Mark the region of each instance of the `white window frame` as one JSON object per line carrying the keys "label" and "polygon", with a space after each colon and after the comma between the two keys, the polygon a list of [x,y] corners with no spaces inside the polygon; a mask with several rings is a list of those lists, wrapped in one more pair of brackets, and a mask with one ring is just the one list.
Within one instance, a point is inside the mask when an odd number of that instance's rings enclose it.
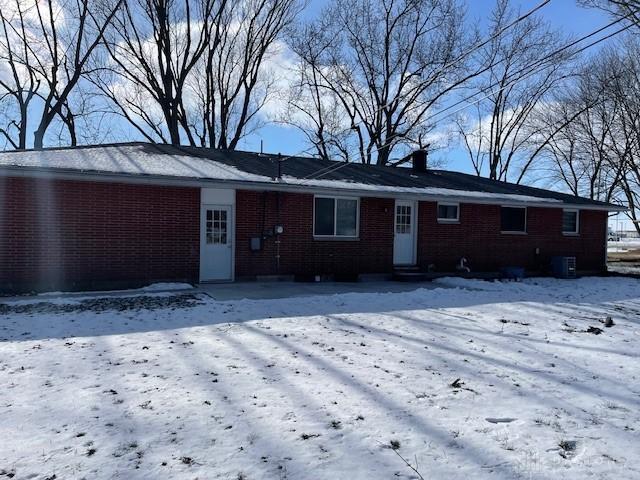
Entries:
{"label": "white window frame", "polygon": [[[437,202],[436,208],[436,212],[437,218],[438,223],[460,223],[460,204],[455,202]],[[456,206],[456,219],[444,218],[439,217],[439,206]]]}
{"label": "white window frame", "polygon": [[579,235],[580,229],[580,210],[576,209],[564,209],[562,210],[563,216],[565,212],[572,212],[576,214],[576,230],[574,231],[565,231],[564,228],[564,223],[563,221],[561,226],[562,232],[562,234],[565,235],[570,236],[574,236]]}
{"label": "white window frame", "polygon": [[[502,223],[500,226],[501,230],[500,231],[501,234],[520,235],[526,235],[528,226],[528,207],[524,206],[516,205],[501,205],[500,208],[522,209],[525,211],[524,224],[524,231],[518,231],[502,230]],[[502,222],[502,217],[500,211],[500,222]]]}
{"label": "white window frame", "polygon": [[[325,240],[329,239],[350,240],[359,240],[360,202],[360,198],[358,197],[324,195],[314,195],[313,204],[312,234],[315,239],[320,239]],[[337,230],[337,200],[345,200],[356,201],[356,231],[355,236],[339,235],[336,234]],[[316,198],[330,199],[334,200],[334,235],[319,235],[315,233],[316,203]]]}

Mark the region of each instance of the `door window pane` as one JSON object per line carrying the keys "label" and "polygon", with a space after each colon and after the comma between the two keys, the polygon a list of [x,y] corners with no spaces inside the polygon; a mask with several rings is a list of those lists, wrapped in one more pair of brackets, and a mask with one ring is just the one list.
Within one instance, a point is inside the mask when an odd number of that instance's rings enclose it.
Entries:
{"label": "door window pane", "polygon": [[228,229],[227,220],[227,214],[226,210],[207,210],[206,215],[207,220],[206,223],[206,244],[227,244],[227,227]]}
{"label": "door window pane", "polygon": [[396,205],[396,233],[403,234],[411,234],[411,206],[405,205]]}

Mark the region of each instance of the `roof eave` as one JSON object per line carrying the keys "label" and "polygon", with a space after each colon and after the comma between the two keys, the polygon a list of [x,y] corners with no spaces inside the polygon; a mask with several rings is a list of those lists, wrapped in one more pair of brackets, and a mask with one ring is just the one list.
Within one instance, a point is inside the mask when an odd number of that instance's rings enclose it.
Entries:
{"label": "roof eave", "polygon": [[567,208],[616,212],[629,211],[626,207],[609,204],[597,204],[573,203],[561,201],[534,201],[526,199],[506,198],[492,198],[484,196],[453,195],[409,192],[404,192],[400,189],[395,191],[369,189],[347,188],[343,187],[337,188],[333,187],[287,183],[283,181],[265,182],[242,180],[209,179],[205,178],[107,172],[39,167],[1,166],[0,175],[55,179],[68,179],[88,181],[165,185],[169,186],[233,188],[249,190],[257,190],[286,191],[312,193],[326,193],[364,197],[391,198],[402,198],[414,200],[446,201],[458,203],[464,203],[494,205],[525,205],[530,207],[551,208]]}

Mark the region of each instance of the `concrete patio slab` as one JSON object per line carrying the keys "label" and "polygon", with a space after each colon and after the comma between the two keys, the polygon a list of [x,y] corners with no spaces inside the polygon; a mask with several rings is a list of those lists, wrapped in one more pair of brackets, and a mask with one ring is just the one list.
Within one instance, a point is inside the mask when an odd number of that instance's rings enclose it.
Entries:
{"label": "concrete patio slab", "polygon": [[171,284],[165,288],[117,290],[103,291],[56,292],[36,295],[25,295],[0,297],[0,303],[20,301],[35,301],[48,302],[69,299],[76,300],[85,298],[106,297],[126,297],[167,293],[203,293],[216,300],[224,301],[246,299],[256,300],[263,299],[274,299],[323,295],[331,295],[347,293],[382,293],[407,292],[422,288],[432,289],[437,288],[447,288],[441,284],[434,284],[430,281],[412,282],[381,281],[343,282],[328,282],[260,281],[245,281],[230,283],[211,283],[197,284],[188,289],[188,284],[181,284],[179,288],[172,288]]}
{"label": "concrete patio slab", "polygon": [[408,283],[388,281],[350,282],[321,282],[315,283],[284,281],[270,281],[266,282],[241,282],[222,284],[199,284],[196,289],[219,301],[246,299],[272,299],[321,295],[329,295],[349,293],[386,293],[414,291],[419,288],[436,289],[444,286],[429,282],[418,282]]}

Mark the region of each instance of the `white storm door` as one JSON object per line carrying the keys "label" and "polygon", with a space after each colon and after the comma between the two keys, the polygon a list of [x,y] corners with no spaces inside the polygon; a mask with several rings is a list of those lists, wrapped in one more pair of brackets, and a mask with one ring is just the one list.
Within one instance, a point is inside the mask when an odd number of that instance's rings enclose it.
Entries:
{"label": "white storm door", "polygon": [[411,201],[402,201],[398,200],[395,202],[394,239],[394,244],[393,259],[394,265],[414,265],[416,261],[415,255],[416,249],[417,218],[416,211],[416,203]]}
{"label": "white storm door", "polygon": [[223,281],[232,279],[233,227],[232,207],[228,205],[201,205],[201,244],[200,267],[200,281]]}

